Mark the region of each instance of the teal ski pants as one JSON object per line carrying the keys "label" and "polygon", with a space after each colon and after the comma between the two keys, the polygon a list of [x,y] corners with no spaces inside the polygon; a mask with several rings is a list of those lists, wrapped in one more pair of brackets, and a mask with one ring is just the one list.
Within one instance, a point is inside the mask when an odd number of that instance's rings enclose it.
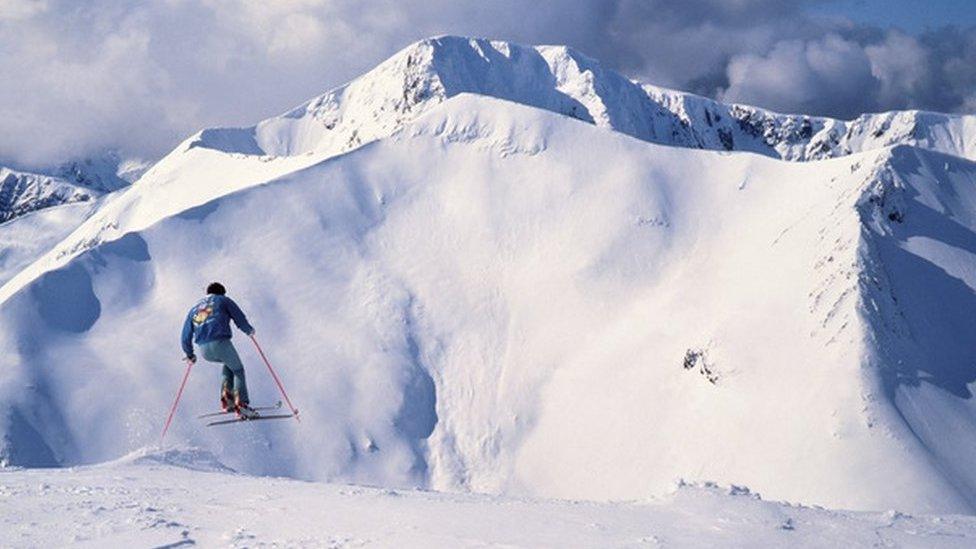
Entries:
{"label": "teal ski pants", "polygon": [[243,365],[235,348],[230,339],[219,339],[200,345],[203,358],[208,361],[223,364],[221,393],[229,392],[233,394],[239,404],[246,405],[249,401]]}

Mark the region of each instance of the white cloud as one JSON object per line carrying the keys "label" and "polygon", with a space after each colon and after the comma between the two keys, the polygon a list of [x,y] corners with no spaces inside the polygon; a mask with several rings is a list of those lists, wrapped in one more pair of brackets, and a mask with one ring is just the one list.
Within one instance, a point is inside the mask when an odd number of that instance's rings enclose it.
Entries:
{"label": "white cloud", "polygon": [[862,47],[835,34],[829,34],[819,39],[806,41],[794,40],[778,42],[767,55],[746,54],[734,56],[728,64],[728,87],[720,93],[721,98],[728,101],[759,104],[775,110],[787,111],[797,109],[812,113],[829,113],[834,105],[841,104],[858,111],[871,109],[877,81],[872,75],[870,62]]}
{"label": "white cloud", "polygon": [[21,20],[28,19],[47,10],[48,6],[46,0],[0,0],[0,20]]}
{"label": "white cloud", "polygon": [[881,103],[889,106],[903,108],[908,106],[907,101],[927,78],[929,65],[928,52],[915,38],[898,31],[893,31],[888,34],[883,42],[865,47],[865,52],[870,60],[873,74],[881,84],[879,99]]}

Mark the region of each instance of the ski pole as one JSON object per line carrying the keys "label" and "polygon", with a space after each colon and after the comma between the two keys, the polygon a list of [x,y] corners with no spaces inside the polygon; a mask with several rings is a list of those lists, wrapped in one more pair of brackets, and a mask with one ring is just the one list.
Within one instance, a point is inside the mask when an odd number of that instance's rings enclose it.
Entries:
{"label": "ski pole", "polygon": [[257,350],[262,359],[268,368],[273,378],[285,399],[296,421],[300,422],[298,411],[291,402],[279,378],[264,353],[261,347],[254,336],[255,335],[249,335]]}
{"label": "ski pole", "polygon": [[162,446],[165,435],[167,432],[187,381],[194,363],[194,361],[188,359],[184,359],[187,363],[187,367],[183,377],[174,401],[170,411],[160,438],[160,446]]}

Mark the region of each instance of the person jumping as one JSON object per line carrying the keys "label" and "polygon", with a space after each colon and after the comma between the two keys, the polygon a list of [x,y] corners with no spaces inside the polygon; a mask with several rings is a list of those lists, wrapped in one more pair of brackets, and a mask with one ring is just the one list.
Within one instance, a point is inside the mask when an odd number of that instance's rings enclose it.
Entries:
{"label": "person jumping", "polygon": [[219,363],[223,364],[220,400],[222,412],[235,411],[240,419],[252,419],[259,415],[250,407],[243,365],[231,340],[230,319],[245,334],[253,336],[255,331],[238,305],[226,295],[225,287],[218,282],[212,282],[206,289],[207,295],[193,306],[187,314],[182,331],[181,344],[187,360],[196,363],[193,344],[194,340],[200,348],[203,358],[209,362]]}

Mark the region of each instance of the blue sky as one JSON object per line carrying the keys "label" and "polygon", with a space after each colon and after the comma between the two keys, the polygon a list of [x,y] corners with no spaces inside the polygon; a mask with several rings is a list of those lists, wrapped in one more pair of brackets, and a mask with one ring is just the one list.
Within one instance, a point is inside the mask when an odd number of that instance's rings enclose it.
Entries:
{"label": "blue sky", "polygon": [[845,16],[859,23],[884,27],[895,26],[914,33],[947,25],[976,25],[976,1],[972,0],[834,0],[809,9],[813,13]]}

